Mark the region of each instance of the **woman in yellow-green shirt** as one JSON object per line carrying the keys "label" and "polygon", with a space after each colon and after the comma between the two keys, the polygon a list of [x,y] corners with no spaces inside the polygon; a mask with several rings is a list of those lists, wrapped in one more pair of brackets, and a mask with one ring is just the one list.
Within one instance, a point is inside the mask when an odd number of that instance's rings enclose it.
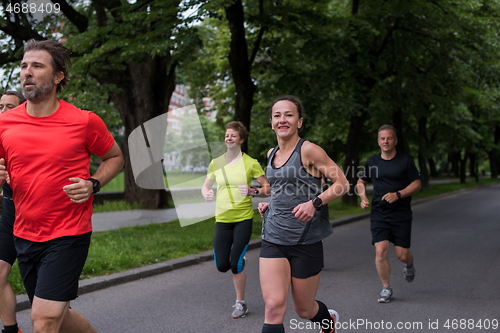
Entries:
{"label": "woman in yellow-green shirt", "polygon": [[[223,155],[211,161],[206,179],[202,188],[202,194],[208,203],[214,199],[213,183],[217,181],[216,212],[216,226],[214,238],[214,257],[217,268],[220,272],[226,272],[231,268],[236,294],[236,302],[233,307],[232,318],[243,318],[248,311],[244,298],[246,279],[244,268],[245,255],[252,232],[253,214],[254,214],[250,196],[266,197],[270,195],[270,188],[261,166],[257,161],[241,151],[241,144],[247,139],[248,131],[241,122],[234,121],[227,124],[226,128],[225,141],[227,152]],[[261,189],[255,189],[250,187],[253,177],[261,184]]]}

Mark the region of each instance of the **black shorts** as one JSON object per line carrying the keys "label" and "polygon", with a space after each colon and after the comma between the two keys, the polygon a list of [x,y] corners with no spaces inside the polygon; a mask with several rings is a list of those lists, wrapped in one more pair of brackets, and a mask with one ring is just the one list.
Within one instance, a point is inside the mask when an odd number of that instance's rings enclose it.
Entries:
{"label": "black shorts", "polygon": [[2,260],[8,263],[12,266],[16,260],[17,254],[14,244],[13,236],[2,229],[0,229],[0,260]]}
{"label": "black shorts", "polygon": [[15,261],[17,254],[14,244],[13,235],[13,227],[15,216],[15,210],[14,206],[13,201],[5,198],[3,198],[2,207],[2,214],[0,220],[0,259],[8,263],[12,266]]}
{"label": "black shorts", "polygon": [[279,245],[263,240],[260,253],[260,258],[285,258],[289,261],[291,269],[291,276],[300,279],[305,279],[319,274],[324,266],[323,246],[322,241],[313,244],[301,245]]}
{"label": "black shorts", "polygon": [[14,239],[18,256],[18,262],[21,276],[30,301],[33,302],[33,297],[36,296],[41,299],[64,302],[74,300],[77,296],[79,278],[85,263],[87,257],[90,244],[91,232],[82,235],[61,237],[45,242],[34,242],[16,237]]}
{"label": "black shorts", "polygon": [[372,245],[381,241],[387,240],[391,242],[396,246],[406,248],[410,248],[411,242],[411,234],[412,220],[408,221],[389,222],[379,221],[371,221]]}

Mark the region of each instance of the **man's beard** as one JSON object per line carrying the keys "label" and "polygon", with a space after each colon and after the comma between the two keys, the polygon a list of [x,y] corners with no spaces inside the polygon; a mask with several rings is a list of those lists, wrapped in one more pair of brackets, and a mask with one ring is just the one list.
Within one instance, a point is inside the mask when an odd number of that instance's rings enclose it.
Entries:
{"label": "man's beard", "polygon": [[[22,85],[22,93],[24,97],[28,100],[35,102],[43,100],[44,98],[52,93],[54,86],[54,76],[52,76],[48,82],[43,82],[41,86],[37,86],[33,79],[25,79]],[[27,81],[32,84],[35,84],[34,88],[30,90],[26,90],[24,85]]]}

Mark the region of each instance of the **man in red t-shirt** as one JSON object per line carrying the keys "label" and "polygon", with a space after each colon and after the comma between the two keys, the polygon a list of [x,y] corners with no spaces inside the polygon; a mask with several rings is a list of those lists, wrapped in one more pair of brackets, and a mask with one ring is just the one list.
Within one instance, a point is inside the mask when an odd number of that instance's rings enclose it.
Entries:
{"label": "man in red t-shirt", "polygon": [[[32,305],[31,318],[35,332],[97,332],[85,318],[69,307],[69,302],[77,297],[78,280],[87,257],[92,230],[91,220],[93,195],[123,168],[123,157],[121,151],[101,119],[92,112],[81,110],[57,98],[56,95],[69,80],[67,70],[71,66],[69,51],[62,44],[52,41],[41,41],[29,40],[25,46],[20,75],[23,94],[28,101],[17,108],[3,113],[0,117],[0,186],[9,174],[16,211],[14,227],[14,239],[21,276]],[[97,155],[103,162],[94,175],[89,176],[90,153]]]}

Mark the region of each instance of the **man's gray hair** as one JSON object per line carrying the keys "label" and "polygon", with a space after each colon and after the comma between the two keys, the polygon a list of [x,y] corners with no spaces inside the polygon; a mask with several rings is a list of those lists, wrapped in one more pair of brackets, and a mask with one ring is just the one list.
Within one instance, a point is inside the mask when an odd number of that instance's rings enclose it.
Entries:
{"label": "man's gray hair", "polygon": [[395,128],[396,127],[390,126],[392,125],[385,124],[380,127],[378,131],[378,136],[380,132],[384,130],[392,130],[396,139],[397,139],[397,132]]}

